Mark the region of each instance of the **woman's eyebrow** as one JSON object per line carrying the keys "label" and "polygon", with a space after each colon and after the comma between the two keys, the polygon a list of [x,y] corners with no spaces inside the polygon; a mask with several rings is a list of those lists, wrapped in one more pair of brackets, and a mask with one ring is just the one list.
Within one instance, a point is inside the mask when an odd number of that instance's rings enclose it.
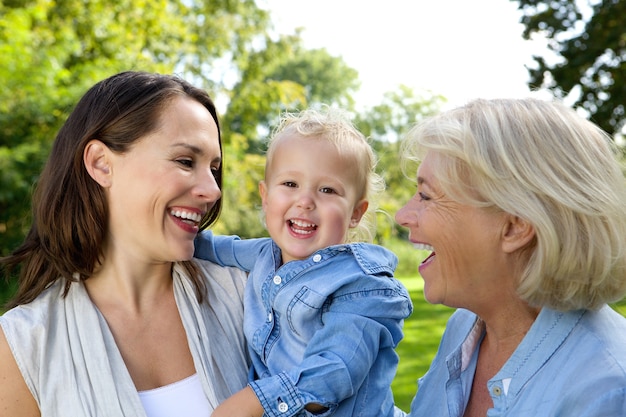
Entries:
{"label": "woman's eyebrow", "polygon": [[[179,142],[171,145],[171,147],[181,147],[187,149],[193,153],[199,156],[201,156],[205,155],[205,153],[203,149],[197,146],[184,142]],[[216,156],[212,161],[220,164],[222,160],[221,156]]]}
{"label": "woman's eyebrow", "polygon": [[175,143],[170,146],[173,147],[182,147],[187,149],[194,153],[199,154],[204,154],[204,151],[200,148],[194,145],[192,145],[188,143],[182,142],[178,142],[180,143]]}

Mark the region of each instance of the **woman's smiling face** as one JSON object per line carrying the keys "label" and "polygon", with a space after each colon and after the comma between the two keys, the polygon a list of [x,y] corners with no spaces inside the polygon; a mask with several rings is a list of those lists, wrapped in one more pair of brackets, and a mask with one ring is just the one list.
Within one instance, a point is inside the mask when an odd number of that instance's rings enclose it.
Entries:
{"label": "woman's smiling face", "polygon": [[452,307],[472,308],[473,303],[493,302],[494,295],[500,292],[505,282],[498,274],[504,258],[500,239],[505,221],[504,213],[494,210],[465,205],[448,198],[439,188],[437,180],[437,166],[440,156],[429,152],[421,163],[417,172],[417,193],[396,213],[396,222],[409,229],[409,239],[419,248],[433,251],[419,266],[419,271],[424,280],[424,294],[427,301],[434,304],[442,304]]}
{"label": "woman's smiling face", "polygon": [[187,260],[192,257],[194,249],[193,241],[198,231],[198,222],[220,197],[221,193],[214,176],[222,162],[217,125],[206,108],[200,103],[188,98],[181,97],[173,100],[161,115],[159,128],[136,142],[128,152],[123,154],[111,154],[111,165],[112,184],[108,191],[110,218],[110,243],[136,257],[153,261]]}

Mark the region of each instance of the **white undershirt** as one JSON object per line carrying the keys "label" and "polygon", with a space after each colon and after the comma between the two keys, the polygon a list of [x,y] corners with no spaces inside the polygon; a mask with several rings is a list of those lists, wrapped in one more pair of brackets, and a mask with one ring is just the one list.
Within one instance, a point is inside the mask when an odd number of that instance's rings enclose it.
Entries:
{"label": "white undershirt", "polygon": [[180,416],[191,417],[207,417],[213,411],[202,389],[200,378],[197,373],[184,379],[165,386],[150,390],[143,391],[139,391],[139,396],[148,417],[176,417]]}

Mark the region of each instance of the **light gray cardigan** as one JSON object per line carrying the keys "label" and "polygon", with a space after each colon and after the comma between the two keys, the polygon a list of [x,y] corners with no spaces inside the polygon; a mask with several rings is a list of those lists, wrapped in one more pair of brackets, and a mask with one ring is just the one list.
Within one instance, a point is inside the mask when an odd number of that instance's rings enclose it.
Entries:
{"label": "light gray cardigan", "polygon": [[[0,317],[0,324],[26,383],[38,404],[43,417],[123,417],[146,417],[141,401],[105,319],[91,301],[82,283],[73,283],[66,298],[62,297],[63,286],[62,279],[48,288],[34,302],[14,308]],[[243,290],[246,278],[245,273],[233,268],[224,268],[208,262],[198,261],[207,283],[207,298],[202,305],[198,304],[192,284],[182,267],[175,265],[173,272],[175,297],[186,333],[196,369],[209,402],[214,408],[222,401],[245,386],[247,381],[247,356],[243,333]]]}

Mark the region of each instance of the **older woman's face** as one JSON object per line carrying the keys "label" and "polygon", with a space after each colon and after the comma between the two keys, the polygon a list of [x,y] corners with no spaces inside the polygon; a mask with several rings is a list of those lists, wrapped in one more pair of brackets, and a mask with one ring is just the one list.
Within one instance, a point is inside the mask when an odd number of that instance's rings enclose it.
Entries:
{"label": "older woman's face", "polygon": [[432,251],[430,255],[420,263],[419,271],[424,280],[424,294],[427,301],[452,307],[461,307],[473,310],[475,303],[485,304],[497,301],[498,294],[507,281],[498,275],[503,271],[504,255],[501,249],[500,238],[504,225],[504,216],[493,211],[461,204],[445,196],[439,188],[437,180],[437,168],[438,160],[432,152],[427,154],[419,167],[417,174],[418,189],[415,195],[396,214],[397,223],[409,229],[409,238],[418,248]]}
{"label": "older woman's face", "polygon": [[113,156],[112,175],[112,185],[109,190],[110,226],[111,244],[121,247],[125,254],[151,262],[165,262],[191,259],[194,249],[193,241],[198,231],[199,221],[220,197],[221,193],[214,176],[221,163],[221,155],[217,125],[208,111],[202,104],[189,98],[180,97],[173,100],[161,115],[159,128],[136,142],[127,153]]}

